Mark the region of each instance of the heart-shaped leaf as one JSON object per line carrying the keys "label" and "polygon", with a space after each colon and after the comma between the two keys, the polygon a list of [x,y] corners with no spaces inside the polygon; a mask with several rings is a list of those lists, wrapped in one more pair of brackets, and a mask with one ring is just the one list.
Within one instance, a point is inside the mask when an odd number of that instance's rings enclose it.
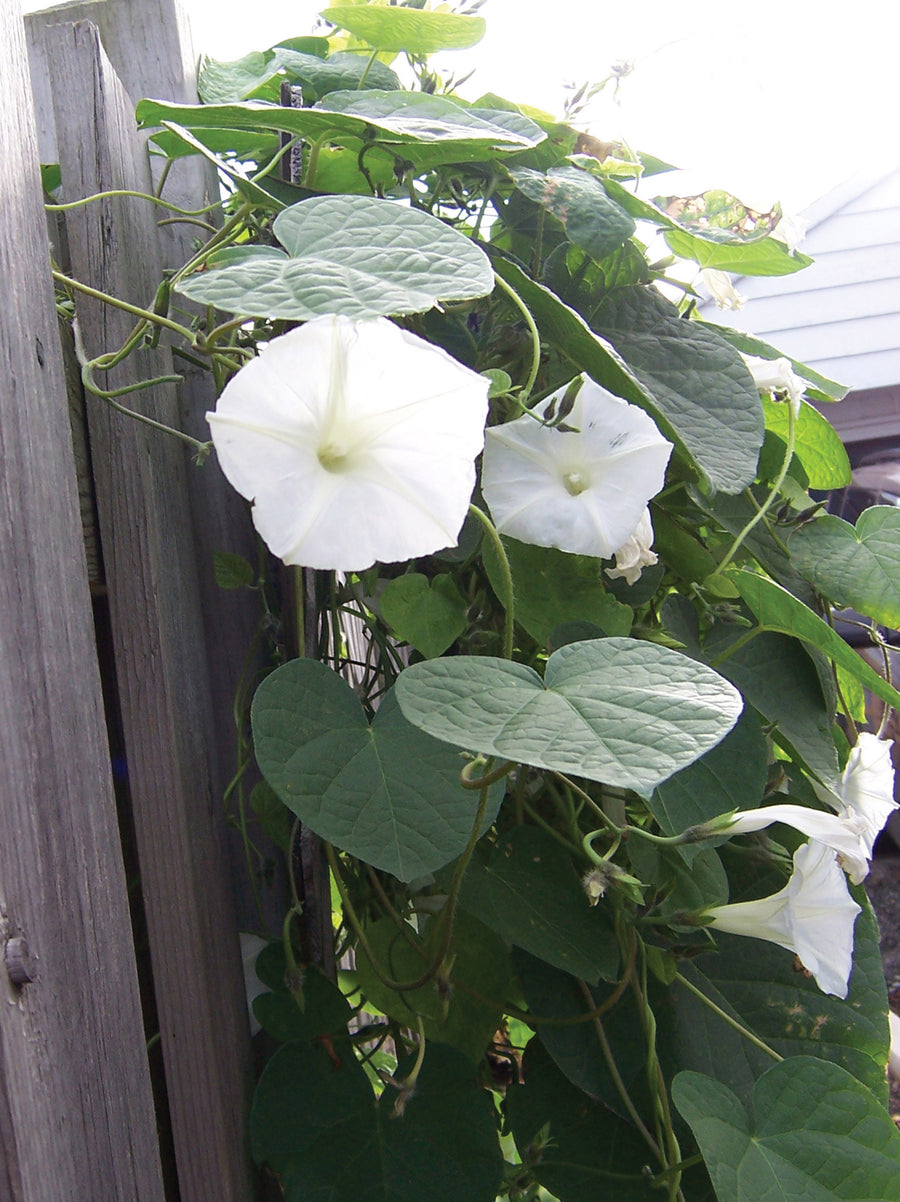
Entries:
{"label": "heart-shaped leaf", "polygon": [[564,224],[569,239],[596,260],[602,260],[623,245],[635,230],[634,220],[609,198],[601,183],[579,168],[566,166],[552,168],[546,175],[526,168],[512,169],[511,174],[518,188],[530,199],[539,204]]}
{"label": "heart-shaped leaf", "polygon": [[408,573],[389,582],[380,596],[379,602],[382,615],[400,640],[407,642],[428,658],[439,656],[466,628],[466,603],[450,575],[442,574],[431,580],[419,573]]}
{"label": "heart-shaped leaf", "polygon": [[471,47],[481,40],[485,31],[485,22],[483,18],[452,13],[424,11],[409,8],[343,4],[324,9],[320,15],[326,20],[348,31],[379,50],[394,53],[404,52],[416,56],[425,56],[447,49],[459,49]]}
{"label": "heart-shaped leaf", "polygon": [[[459,1052],[439,1044],[429,1044],[415,1088],[401,1113],[395,1109],[399,1091],[387,1087],[378,1099],[350,1045],[336,1043],[331,1058],[322,1047],[293,1042],[280,1049],[266,1065],[255,1094],[250,1119],[251,1150],[256,1162],[267,1164],[278,1174],[286,1202],[308,1202],[312,1199],[347,1202],[494,1202],[503,1169],[493,1100],[477,1080],[473,1065]],[[397,1071],[398,1086],[412,1065],[406,1062]]]}
{"label": "heart-shaped leaf", "polygon": [[[286,805],[322,838],[405,881],[438,869],[462,851],[472,830],[479,795],[460,786],[459,775],[463,762],[456,750],[418,730],[403,717],[392,692],[386,696],[371,727],[352,688],[323,664],[305,658],[287,662],[265,679],[254,696],[251,715],[256,756],[265,778]],[[503,785],[492,787],[486,822],[494,819],[503,793]]]}
{"label": "heart-shaped leaf", "polygon": [[557,967],[595,984],[599,979],[614,980],[618,971],[619,951],[609,920],[601,907],[592,908],[567,854],[542,830],[522,825],[502,837],[494,847],[480,847],[463,880],[459,904],[510,943]]}
{"label": "heart-shaped leaf", "polygon": [[800,528],[791,536],[790,549],[796,565],[817,590],[841,606],[851,606],[863,614],[891,627],[900,626],[900,510],[891,506],[873,506],[862,512],[855,527],[833,515],[826,515]]}
{"label": "heart-shaped leaf", "polygon": [[743,704],[739,692],[712,670],[668,648],[626,638],[610,638],[572,643],[561,648],[548,659],[544,681],[529,667],[496,658],[457,656],[411,666],[400,675],[395,691],[408,720],[439,739],[511,760],[643,791],[649,790],[718,742],[735,723]]}
{"label": "heart-shaped leaf", "polygon": [[428,214],[384,200],[360,196],[313,197],[281,211],[272,227],[288,254],[269,248],[266,254],[232,252],[226,264],[188,277],[178,289],[191,299],[232,312],[262,317],[304,320],[334,312],[355,319],[425,311],[439,301],[484,295],[493,288],[493,273],[486,255],[470,240]]}
{"label": "heart-shaped leaf", "polygon": [[795,1202],[799,1198],[814,1200],[838,1199],[847,1202],[896,1202],[900,1197],[900,1137],[889,1114],[863,1086],[841,1067],[815,1058],[796,1057],[775,1065],[759,1078],[753,1093],[754,1120],[750,1118],[738,1098],[724,1085],[698,1073],[679,1073],[672,1086],[673,1100],[694,1131],[721,1202]]}

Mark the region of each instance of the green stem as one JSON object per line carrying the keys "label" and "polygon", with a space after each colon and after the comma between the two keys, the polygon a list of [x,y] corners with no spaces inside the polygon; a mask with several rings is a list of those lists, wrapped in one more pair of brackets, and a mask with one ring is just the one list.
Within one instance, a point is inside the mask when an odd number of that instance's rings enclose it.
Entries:
{"label": "green stem", "polygon": [[205,458],[213,446],[211,442],[202,442],[177,429],[131,409],[117,402],[114,398],[147,388],[170,383],[179,383],[183,377],[177,375],[161,376],[145,380],[114,390],[102,390],[92,380],[92,363],[86,363],[82,369],[82,380],[85,390],[100,399],[116,412],[133,419],[157,431],[171,436],[186,444],[201,458]]}
{"label": "green stem", "polygon": [[745,539],[764,517],[774,502],[787,475],[794,452],[796,432],[796,419],[793,406],[788,403],[788,433],[785,457],[778,475],[764,503],[739,533],[717,568],[718,574],[726,569],[742,546]]}
{"label": "green stem", "polygon": [[719,655],[710,662],[709,667],[716,668],[737,651],[741,649],[748,644],[760,634],[765,632],[763,627],[759,626],[748,631],[743,635],[738,638],[731,644]]}
{"label": "green stem", "polygon": [[332,134],[328,132],[312,142],[309,148],[305,168],[303,172],[302,186],[309,189],[313,188],[321,146],[330,140]]}
{"label": "green stem", "polygon": [[163,316],[131,304],[121,299],[93,288],[53,269],[51,273],[53,279],[64,286],[73,289],[118,309],[177,333],[192,344],[194,336],[193,331]]}
{"label": "green stem", "polygon": [[372,49],[372,51],[358,82],[356,90],[361,90],[365,87],[365,82],[372,66],[377,57],[378,51],[377,47]]}
{"label": "green stem", "polygon": [[680,973],[676,973],[674,978],[728,1025],[776,1062],[781,1062],[784,1058],[747,1028],[715,1003]]}
{"label": "green stem", "polygon": [[196,210],[188,210],[154,195],[132,190],[122,189],[105,191],[75,201],[64,203],[49,203],[44,206],[47,211],[68,211],[97,200],[115,197],[128,197],[144,199],[186,217],[199,217],[221,206],[220,200]]}
{"label": "green stem", "polygon": [[476,240],[479,238],[481,226],[492,194],[497,183],[498,179],[495,174],[491,174],[488,182],[472,233],[472,238]]}
{"label": "green stem", "polygon": [[469,504],[469,512],[480,521],[499,559],[502,595],[500,599],[505,611],[503,654],[504,659],[513,659],[515,608],[513,581],[509,561],[498,532],[490,518],[477,506]]}
{"label": "green stem", "polygon": [[480,762],[478,760],[474,760],[464,766],[460,774],[460,784],[467,790],[479,791],[483,788],[491,785],[509,774],[515,765],[513,761],[505,761],[484,776],[473,780],[470,774]]}
{"label": "green stem", "polygon": [[531,394],[540,368],[541,352],[540,335],[533,317],[526,304],[514,289],[495,272],[494,277],[495,283],[509,298],[522,314],[530,333],[532,344],[532,365],[527,379],[519,394],[520,403],[525,406]]}

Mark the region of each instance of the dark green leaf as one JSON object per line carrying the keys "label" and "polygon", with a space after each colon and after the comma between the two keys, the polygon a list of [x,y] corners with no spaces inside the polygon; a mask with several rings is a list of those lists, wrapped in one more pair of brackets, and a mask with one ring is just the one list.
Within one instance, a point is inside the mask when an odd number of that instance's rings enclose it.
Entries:
{"label": "dark green leaf", "polygon": [[335,983],[330,980],[314,965],[305,969],[302,990],[302,1008],[294,997],[283,986],[283,970],[279,989],[275,992],[262,994],[256,997],[253,1004],[254,1015],[266,1032],[279,1042],[312,1041],[323,1035],[336,1036],[345,1032],[353,1011]]}
{"label": "dark green leaf", "polygon": [[570,240],[596,260],[602,260],[622,246],[635,230],[634,221],[608,197],[602,185],[589,174],[573,166],[554,167],[545,175],[527,168],[509,169],[518,188],[563,223]]}
{"label": "dark green leaf", "polygon": [[379,598],[381,614],[400,640],[413,646],[427,658],[438,656],[452,644],[466,628],[466,603],[450,574],[442,574],[431,580],[419,573],[409,573],[388,582]]}
{"label": "dark green leaf", "polygon": [[231,590],[252,585],[256,579],[256,572],[245,558],[236,554],[225,552],[214,552],[214,574],[217,585],[221,588]]}
{"label": "dark green leaf", "polygon": [[[479,795],[461,787],[458,778],[463,761],[455,749],[423,733],[405,720],[391,692],[385,697],[371,728],[352,688],[322,663],[298,658],[281,666],[261,683],[252,705],[253,740],[260,769],[285,804],[317,833],[337,846],[406,881],[431,872],[461,853],[471,832]],[[492,822],[503,794],[502,782],[493,787],[486,820]]]}
{"label": "dark green leaf", "polygon": [[259,781],[252,789],[249,799],[250,805],[263,831],[286,855],[289,849],[294,816],[266,781]]}
{"label": "dark green leaf", "polygon": [[817,401],[832,402],[841,400],[849,391],[848,387],[837,383],[823,376],[808,365],[787,355],[758,338],[734,327],[726,326],[712,325],[713,329],[722,337],[742,353],[768,359],[787,358],[795,372],[814,386],[806,391]]}
{"label": "dark green leaf", "polygon": [[463,879],[460,904],[508,942],[553,965],[595,984],[598,979],[615,980],[620,956],[609,919],[601,906],[592,907],[568,856],[548,835],[536,828],[521,825],[499,839],[495,847],[481,847]]}

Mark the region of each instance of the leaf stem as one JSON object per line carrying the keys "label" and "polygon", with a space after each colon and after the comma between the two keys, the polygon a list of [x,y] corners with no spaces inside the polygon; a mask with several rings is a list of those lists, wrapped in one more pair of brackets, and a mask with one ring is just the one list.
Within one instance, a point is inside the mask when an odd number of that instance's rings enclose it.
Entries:
{"label": "leaf stem", "polygon": [[540,368],[541,354],[540,335],[532,314],[525,303],[519,295],[501,276],[494,272],[495,283],[508,297],[519,310],[524,318],[530,334],[532,343],[532,362],[529,374],[519,394],[519,402],[525,407],[533,389]]}
{"label": "leaf stem", "polygon": [[720,1007],[678,971],[674,978],[720,1018],[751,1043],[775,1061],[780,1063],[784,1058],[746,1027]]}
{"label": "leaf stem", "polygon": [[61,212],[75,209],[79,207],[98,200],[116,197],[129,197],[148,200],[171,211],[187,217],[199,217],[221,207],[221,201],[217,201],[198,209],[192,210],[186,209],[155,195],[127,189],[119,189],[100,192],[78,200],[64,203],[48,203],[44,206],[47,211],[54,211]]}
{"label": "leaf stem", "polygon": [[54,269],[51,273],[53,279],[67,288],[71,288],[106,304],[179,334],[192,344],[194,337],[193,331],[164,316],[131,304],[121,299],[93,288],[61,273]]}
{"label": "leaf stem", "polygon": [[476,517],[481,523],[498,556],[501,576],[501,602],[505,610],[503,657],[512,660],[514,637],[515,604],[513,583],[509,560],[497,530],[487,514],[474,504],[469,504],[469,513]]}
{"label": "leaf stem", "polygon": [[745,539],[764,517],[774,502],[787,475],[794,452],[796,433],[796,418],[793,407],[789,403],[788,414],[788,435],[785,456],[780,470],[765,501],[756,513],[738,534],[725,556],[716,569],[718,574],[726,569],[740,549]]}

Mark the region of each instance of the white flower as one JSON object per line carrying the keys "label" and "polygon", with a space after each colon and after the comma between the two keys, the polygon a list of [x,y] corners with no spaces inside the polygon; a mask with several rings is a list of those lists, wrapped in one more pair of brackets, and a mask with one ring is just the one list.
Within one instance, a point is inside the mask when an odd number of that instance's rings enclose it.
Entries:
{"label": "white flower", "polygon": [[632,534],[615,553],[616,567],[612,569],[606,569],[606,574],[613,579],[624,578],[629,585],[636,583],[644,567],[656,565],[658,557],[651,549],[654,538],[654,534],[649,508],[645,508],[636,528]]}
{"label": "white flower", "polygon": [[355,322],[341,316],[324,316],[274,340],[227,384],[209,421],[222,470],[236,490],[254,503],[253,520],[264,541],[285,563],[342,571],[364,570],[376,561],[394,562],[428,554],[454,544],[464,520],[475,480],[474,462],[483,444],[488,382],[434,346],[383,319]]}
{"label": "white flower", "polygon": [[830,847],[838,856],[843,867],[855,885],[859,884],[869,873],[868,859],[872,849],[866,842],[865,824],[858,815],[839,816],[796,804],[779,804],[746,811],[739,811],[708,823],[711,830],[714,826],[717,832],[730,836],[758,831],[778,822],[791,826],[809,837]]}
{"label": "white flower", "polygon": [[821,991],[846,998],[852,965],[854,922],[861,908],[850,896],[845,878],[830,847],[809,841],[794,852],[794,870],[786,886],[771,897],[712,908],[705,915],[717,928],[731,933],[764,939],[796,954],[803,966],[814,975]]}
{"label": "white flower", "polygon": [[[663,438],[652,419],[643,411],[610,393],[586,378],[565,421],[573,429],[568,431],[543,425],[528,415],[487,431],[482,474],[483,493],[499,531],[527,543],[556,548],[571,553],[610,558],[635,531],[649,499],[661,489],[672,445]],[[547,400],[541,415],[546,416],[550,405],[564,396],[563,389]]]}
{"label": "white flower", "polygon": [[789,360],[783,357],[771,360],[747,355],[742,356],[758,390],[771,394],[786,393],[795,416],[799,414],[801,401],[806,388],[806,382],[794,373]]}
{"label": "white flower", "polygon": [[891,756],[891,742],[862,731],[850,753],[840,780],[831,788],[813,782],[820,800],[832,806],[844,820],[851,822],[859,829],[865,859],[871,859],[874,843],[897,804],[894,798],[894,772]]}
{"label": "white flower", "polygon": [[786,245],[789,253],[793,254],[804,239],[810,222],[800,216],[784,213],[772,232],[772,236]]}
{"label": "white flower", "polygon": [[261,1026],[255,1016],[253,1009],[253,1003],[256,997],[266,992],[267,988],[258,978],[256,972],[256,961],[261,951],[268,945],[268,941],[250,933],[240,932],[239,936],[241,951],[244,981],[250,1025],[251,1035],[255,1035],[261,1030]]}
{"label": "white flower", "polygon": [[739,293],[734,287],[730,275],[726,272],[710,268],[703,268],[701,272],[702,282],[719,309],[741,310],[747,298]]}

